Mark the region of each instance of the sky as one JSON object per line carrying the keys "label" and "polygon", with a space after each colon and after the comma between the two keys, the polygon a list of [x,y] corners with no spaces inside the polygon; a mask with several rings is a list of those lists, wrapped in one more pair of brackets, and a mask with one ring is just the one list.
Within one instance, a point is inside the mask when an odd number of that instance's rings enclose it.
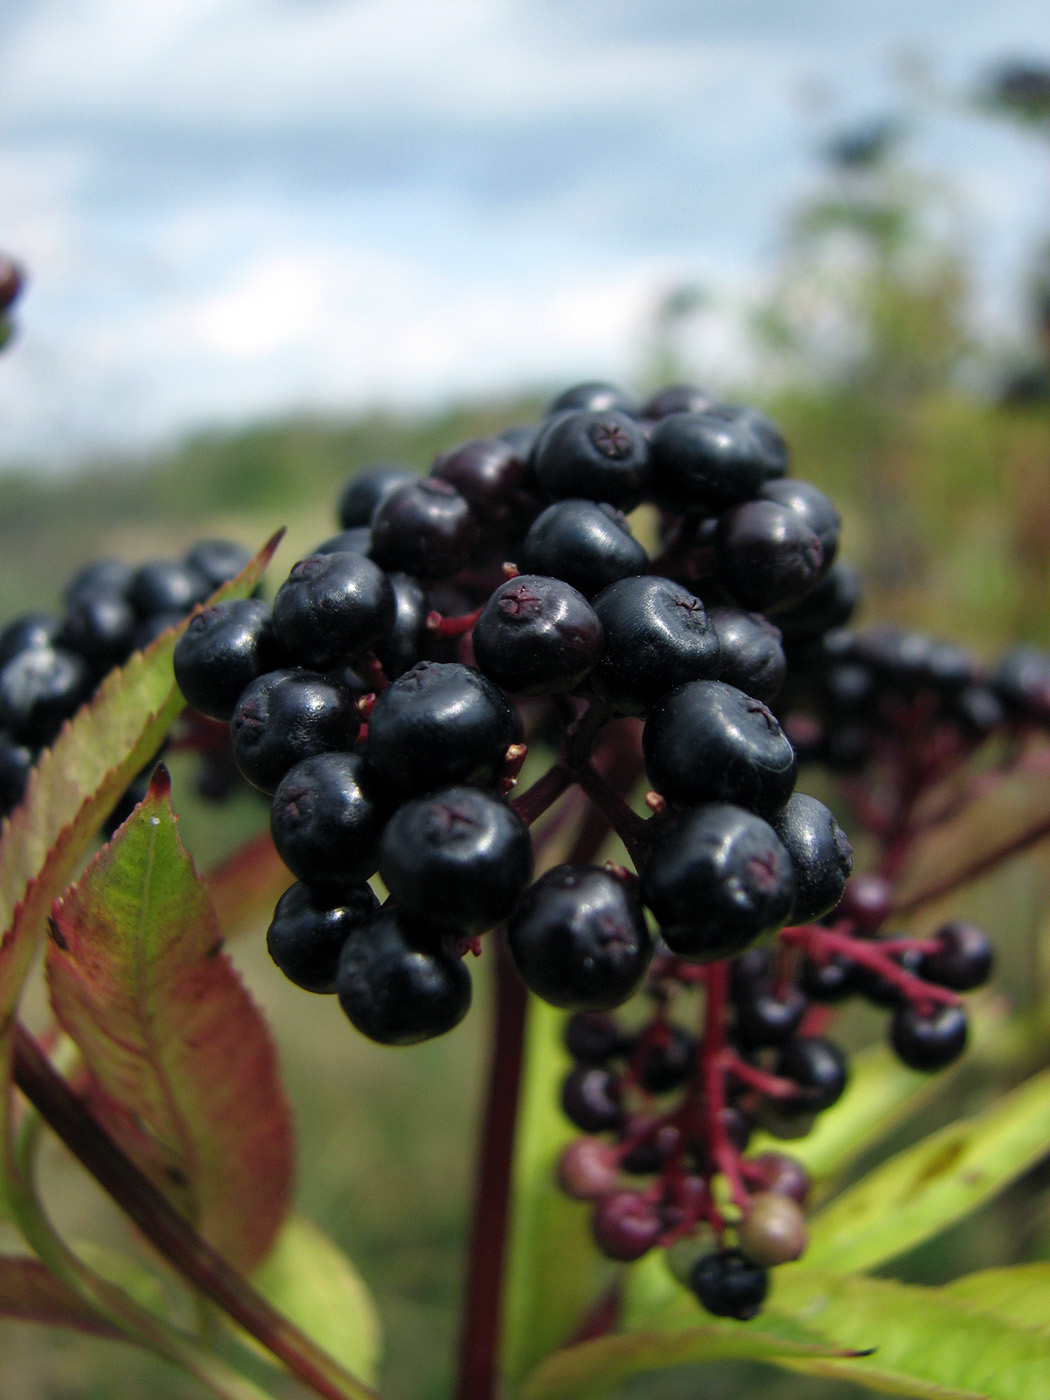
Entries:
{"label": "sky", "polygon": [[742,313],[770,282],[786,214],[816,186],[819,148],[831,131],[880,115],[901,101],[900,55],[923,57],[937,97],[925,113],[913,154],[956,182],[979,271],[979,310],[1006,336],[1016,330],[1023,266],[1050,207],[1047,152],[1009,126],[968,115],[962,98],[998,59],[1050,57],[1050,0],[710,0],[128,0],[6,0],[0,11],[0,246],[29,270],[15,341],[0,358],[0,462],[62,471],[99,455],[145,451],[190,432],[303,410],[340,414],[374,406],[428,408],[446,400],[603,377],[631,382],[641,366],[651,309],[670,286],[699,282],[713,297],[690,351],[705,382],[730,381],[750,364]]}

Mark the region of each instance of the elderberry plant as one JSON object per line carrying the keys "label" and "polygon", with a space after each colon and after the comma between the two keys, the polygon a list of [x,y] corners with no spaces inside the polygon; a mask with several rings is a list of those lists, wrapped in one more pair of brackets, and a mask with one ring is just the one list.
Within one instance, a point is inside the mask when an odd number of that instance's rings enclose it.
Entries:
{"label": "elderberry plant", "polygon": [[[175,563],[95,564],[68,584],[63,614],[18,617],[0,633],[0,772],[6,813],[0,874],[8,930],[0,954],[4,1041],[17,1084],[193,1288],[232,1316],[319,1395],[375,1396],[244,1281],[276,1247],[290,1180],[289,1131],[257,1014],[235,991],[220,946],[223,929],[173,831],[161,745],[202,752],[208,793],[242,780],[269,803],[270,837],[210,881],[220,905],[268,898],[266,947],[280,972],[378,1044],[404,1047],[450,1032],[470,1011],[475,959],[495,963],[496,1027],[460,1358],[458,1400],[492,1400],[498,1384],[514,1130],[521,1090],[524,1025],[556,1024],[560,1042],[544,1084],[566,1121],[546,1171],[588,1224],[594,1255],[635,1270],[589,1275],[590,1305],[557,1323],[562,1348],[535,1372],[506,1363],[506,1378],[523,1396],[573,1395],[581,1347],[594,1347],[588,1385],[659,1364],[675,1330],[692,1340],[681,1360],[728,1352],[823,1371],[918,1395],[954,1379],[921,1353],[929,1301],[850,1283],[863,1326],[853,1332],[835,1312],[834,1203],[806,1221],[822,1172],[808,1151],[851,1089],[850,1016],[862,1002],[885,1013],[885,1042],[900,1066],[925,1078],[956,1063],[968,1046],[966,995],[989,981],[993,936],[962,917],[921,919],[944,895],[1047,835],[1046,815],[920,884],[909,883],[914,852],[977,807],[996,786],[1047,770],[1050,654],[1027,647],[987,663],[918,631],[854,624],[861,585],[839,556],[840,514],[824,491],[790,474],[788,444],[766,414],[675,384],[639,403],[617,386],[588,382],[565,391],[537,424],[450,447],[423,477],[389,466],[354,474],[337,501],[338,532],[296,562],[267,603],[255,587],[268,555],[209,540]],[[6,1202],[44,1269],[18,1275],[42,1314],[135,1337],[222,1395],[245,1395],[225,1361],[64,1254],[39,1210],[21,1154],[4,1171]],[[47,921],[49,985],[57,1021],[83,1055],[87,1089],[78,1097],[15,1018],[16,999]],[[988,1173],[988,1192],[1038,1158],[1050,1091],[1043,1083],[1002,1108],[996,1130],[1024,1140]],[[866,1363],[879,1302],[919,1316],[909,1355]],[[151,1019],[171,1017],[189,1057],[175,1070],[141,1029],[144,967]],[[77,858],[143,768],[149,777],[108,824],[116,833],[72,887]],[[193,1139],[198,1115],[207,1145],[229,1144],[234,1165],[203,1169],[165,1136]],[[838,1214],[859,1224],[858,1270],[882,1261],[872,1222],[846,1194]],[[201,1174],[226,1205],[226,1223],[184,1199]],[[174,1092],[175,1107],[128,1079],[128,1057]],[[1023,1367],[1050,1365],[1050,1348],[1009,1335]],[[937,1300],[969,1366],[971,1323]],[[130,909],[115,896],[129,869],[148,893]],[[237,1206],[264,1187],[263,1221],[249,1229]],[[1021,1396],[980,1377],[966,1394]],[[178,898],[151,889],[154,868],[168,872]],[[0,1300],[17,1296],[13,1273],[0,1271]],[[1043,1276],[1015,1285],[1024,1306]],[[1019,1327],[1016,1307],[987,1326]],[[5,1095],[5,1142],[16,1125]]]}

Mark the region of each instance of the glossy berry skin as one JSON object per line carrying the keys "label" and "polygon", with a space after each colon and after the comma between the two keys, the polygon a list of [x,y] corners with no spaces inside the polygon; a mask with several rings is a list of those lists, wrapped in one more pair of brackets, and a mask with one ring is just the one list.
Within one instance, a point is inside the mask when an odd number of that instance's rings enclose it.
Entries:
{"label": "glossy berry skin", "polygon": [[536,443],[532,456],[532,468],[540,490],[550,501],[577,498],[606,503],[623,510],[633,509],[646,495],[650,473],[648,444],[643,431],[632,418],[614,409],[597,411],[585,409],[560,413],[552,418]]}
{"label": "glossy berry skin", "polygon": [[820,540],[803,517],[789,507],[772,501],[756,499],[747,501],[723,512],[719,519],[716,537],[718,576],[742,607],[771,614],[800,602],[816,584],[823,570],[824,556]]}
{"label": "glossy berry skin", "polygon": [[912,1003],[905,1003],[896,1009],[891,1020],[889,1031],[890,1044],[898,1057],[908,1067],[921,1072],[933,1072],[946,1067],[961,1056],[966,1047],[968,1031],[966,1013],[960,1005],[939,1005],[930,1012],[921,1011]]}
{"label": "glossy berry skin", "polygon": [[237,599],[220,602],[204,609],[193,617],[175,646],[173,662],[176,681],[187,702],[204,715],[229,723],[241,694],[250,683],[265,672],[279,668],[286,661],[272,630],[269,606],[260,599]]}
{"label": "glossy berry skin", "polygon": [[67,608],[90,596],[100,593],[111,596],[125,596],[134,572],[132,566],[122,560],[100,559],[92,561],[78,569],[66,584],[62,594],[63,600]]}
{"label": "glossy berry skin", "polygon": [[70,718],[91,693],[94,681],[90,668],[80,655],[55,647],[34,647],[17,654],[0,669],[0,722],[18,742],[34,748],[50,744],[66,719]]}
{"label": "glossy berry skin", "polygon": [[780,988],[774,981],[762,981],[738,992],[735,999],[734,1038],[746,1049],[770,1047],[783,1043],[796,1033],[808,1006],[807,998],[792,981]]}
{"label": "glossy berry skin", "polygon": [[937,951],[923,954],[919,969],[922,977],[941,986],[960,991],[972,990],[985,984],[990,977],[994,963],[994,952],[987,934],[975,925],[962,921],[953,921],[938,928],[933,936],[938,945]]}
{"label": "glossy berry skin", "polygon": [[25,745],[19,743],[8,733],[0,731],[0,817],[9,815],[20,802],[25,793],[33,763],[33,751]]}
{"label": "glossy berry skin", "polygon": [[716,680],[699,680],[676,687],[653,707],[642,734],[645,769],[651,785],[673,806],[687,806],[707,802],[730,802],[766,816],[778,810],[788,800],[794,786],[797,765],[794,750],[773,714],[765,705],[732,686]]}
{"label": "glossy berry skin", "polygon": [[790,916],[795,892],[790,858],[768,823],[745,809],[729,804],[707,804],[686,810],[674,827],[658,836],[642,875],[641,898],[657,918],[664,939],[675,954],[699,961],[708,961],[736,955],[761,936],[778,930]]}
{"label": "glossy berry skin", "polygon": [[504,439],[497,437],[482,437],[470,440],[439,456],[432,465],[430,475],[449,483],[467,501],[475,515],[482,535],[492,541],[519,539],[539,510],[539,503],[528,489],[529,477],[525,455]]}
{"label": "glossy berry skin", "polygon": [[306,991],[319,994],[330,994],[336,991],[336,975],[340,956],[347,939],[379,910],[379,901],[368,885],[334,886],[322,891],[296,882],[279,899],[267,935],[267,947],[272,959],[289,980]]}
{"label": "glossy berry skin", "polygon": [[509,805],[469,786],[452,786],[403,804],[387,824],[379,843],[379,872],[396,903],[411,913],[469,936],[480,934],[508,916],[531,877],[534,864],[529,830]]}
{"label": "glossy berry skin", "polygon": [[478,531],[477,523],[468,503],[449,483],[436,478],[426,478],[397,488],[380,502],[371,520],[372,549],[371,556],[382,569],[408,573],[423,580],[449,579],[467,565]]}
{"label": "glossy berry skin", "polygon": [[823,1037],[811,1036],[796,1036],[781,1048],[776,1064],[776,1074],[795,1083],[799,1090],[797,1098],[777,1102],[787,1112],[815,1113],[823,1111],[836,1102],[845,1089],[848,1077],[845,1057],[837,1045]]}
{"label": "glossy berry skin", "polygon": [[768,1292],[769,1279],[766,1269],[752,1263],[738,1250],[724,1249],[699,1257],[689,1274],[689,1286],[704,1309],[715,1316],[733,1318],[740,1321],[749,1320],[758,1314]]}
{"label": "glossy berry skin", "polygon": [[602,413],[614,410],[631,417],[637,415],[637,406],[633,398],[619,386],[606,381],[586,381],[571,386],[558,395],[549,405],[546,411],[548,418],[566,412],[580,410]]}
{"label": "glossy berry skin", "polygon": [[614,1018],[602,1012],[579,1012],[570,1017],[566,1024],[564,1037],[566,1049],[577,1064],[604,1065],[621,1051],[625,1043],[623,1034]]}
{"label": "glossy berry skin", "polygon": [[375,645],[393,626],[396,608],[394,591],[384,572],[370,560],[359,554],[337,552],[311,555],[295,564],[273,600],[273,629],[289,655],[298,663],[322,671],[349,661]]}
{"label": "glossy berry skin", "polygon": [[217,538],[202,540],[192,546],[182,561],[205,578],[210,593],[232,579],[247,566],[251,558],[250,552],[238,542]]}
{"label": "glossy berry skin", "polygon": [[535,696],[572,691],[578,687],[597,661],[603,640],[602,626],[593,608],[579,591],[561,580],[537,575],[523,575],[506,581],[493,592],[473,628],[474,655],[481,671],[509,694]]}
{"label": "glossy berry skin", "polygon": [[606,1069],[600,1066],[580,1065],[569,1072],[562,1085],[561,1102],[563,1110],[572,1124],[585,1132],[594,1133],[618,1129],[624,1120],[621,1094],[616,1078]]}
{"label": "glossy berry skin", "polygon": [[599,1248],[606,1257],[623,1262],[631,1262],[640,1258],[657,1243],[663,1230],[662,1220],[656,1205],[630,1190],[607,1193],[597,1201],[592,1221],[594,1237]]}
{"label": "glossy berry skin", "polygon": [[492,781],[516,735],[516,718],[505,696],[493,682],[479,672],[456,663],[424,661],[403,674],[378,696],[369,718],[367,756],[400,794],[416,795],[455,783],[483,784]]}
{"label": "glossy berry skin", "polygon": [[136,614],[129,603],[120,595],[99,592],[83,598],[68,608],[58,635],[58,645],[83,656],[98,677],[126,660],[132,651],[137,622]]}
{"label": "glossy berry skin", "polygon": [[341,1006],[353,1025],[368,1038],[385,1045],[411,1045],[448,1032],[462,1020],[470,1007],[472,988],[470,973],[462,960],[451,951],[438,930],[409,920],[392,905],[387,905],[353,934],[343,947],[336,975],[336,990]]}
{"label": "glossy berry skin", "polygon": [[271,832],[278,854],[297,878],[311,885],[346,884],[366,880],[377,871],[379,841],[390,809],[389,796],[373,767],[358,753],[330,752],[307,757],[289,770],[277,786],[271,807]]}
{"label": "glossy berry skin", "polygon": [[821,545],[824,572],[828,569],[836,557],[841,527],[841,517],[838,510],[828,496],[811,483],[794,478],[778,478],[765,483],[759,493],[759,498],[787,507],[794,511],[816,535]]}
{"label": "glossy berry skin", "polygon": [[373,515],[379,504],[396,489],[417,481],[417,475],[410,467],[393,464],[377,464],[359,472],[349,479],[341,492],[338,503],[338,516],[343,530],[369,526]]}
{"label": "glossy berry skin", "polygon": [[702,411],[672,414],[658,421],[650,436],[649,445],[653,471],[653,487],[657,500],[688,512],[716,512],[754,497],[766,480],[785,474],[786,460],[768,418],[734,405],[717,405]]}
{"label": "glossy berry skin", "polygon": [[723,604],[717,604],[708,609],[708,616],[718,635],[721,651],[720,680],[769,705],[779,693],[787,673],[787,662],[780,630],[761,615]]}
{"label": "glossy berry skin", "polygon": [[30,650],[57,646],[64,620],[56,614],[44,612],[33,612],[14,617],[0,632],[0,669],[19,654]]}
{"label": "glossy berry skin", "polygon": [[602,589],[618,580],[643,573],[649,563],[645,550],[632,535],[626,518],[612,507],[584,499],[567,499],[553,504],[540,513],[529,528],[517,552],[516,561],[523,572],[554,577],[569,583],[591,601]]}
{"label": "glossy berry skin", "polygon": [[716,398],[698,385],[683,383],[668,386],[656,392],[643,404],[640,415],[642,419],[654,422],[673,413],[689,413],[700,412],[715,406]]}
{"label": "glossy berry skin", "polygon": [[207,579],[200,572],[188,565],[165,559],[154,559],[141,564],[133,573],[127,588],[127,597],[141,619],[170,613],[185,616],[198,603],[204,601],[212,590]]}
{"label": "glossy berry skin", "polygon": [[604,633],[603,647],[591,678],[595,691],[621,713],[642,716],[668,691],[687,681],[718,677],[721,665],[721,644],[701,601],[684,586],[664,577],[646,575],[622,580],[601,591],[593,605]]}
{"label": "glossy berry skin", "polygon": [[430,608],[427,591],[421,582],[407,574],[395,573],[387,576],[394,594],[395,608],[393,624],[373,648],[388,680],[396,679],[422,659],[428,639],[426,621]]}
{"label": "glossy berry skin", "polygon": [[356,695],[348,686],[317,673],[295,669],[280,669],[263,674],[247,686],[239,699],[230,722],[235,762],[244,777],[254,786],[272,795],[288,770],[303,759],[319,753],[351,749],[361,724]]}
{"label": "glossy berry skin", "polygon": [[840,902],[853,864],[851,844],[829,809],[815,797],[795,792],[779,811],[769,816],[770,823],[790,855],[795,877],[795,905],[792,917],[795,923],[808,923],[826,914]]}
{"label": "glossy berry skin", "polygon": [[555,1006],[580,1011],[607,1011],[625,1002],[639,987],[650,962],[651,942],[642,911],[622,880],[602,868],[565,864],[548,871],[525,892],[508,923],[508,945],[522,979],[533,992]]}

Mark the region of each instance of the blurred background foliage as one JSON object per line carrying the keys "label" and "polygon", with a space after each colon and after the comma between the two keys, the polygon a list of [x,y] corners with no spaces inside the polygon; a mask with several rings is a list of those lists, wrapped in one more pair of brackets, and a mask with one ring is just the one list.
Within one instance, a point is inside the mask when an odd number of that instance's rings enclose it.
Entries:
{"label": "blurred background foliage", "polygon": [[[754,322],[772,370],[762,383],[735,385],[731,396],[763,405],[780,423],[792,447],[794,473],[826,489],[844,513],[844,552],[868,581],[863,616],[915,625],[965,644],[988,660],[1017,640],[1046,644],[1050,581],[1050,260],[1045,249],[1032,249],[1030,343],[1011,356],[981,343],[968,320],[968,257],[948,187],[908,163],[908,119],[890,114],[828,138],[819,193],[785,219],[779,273]],[[452,1035],[405,1053],[381,1049],[353,1034],[332,1005],[319,1006],[272,973],[260,938],[239,942],[234,953],[276,1033],[300,1134],[300,1204],[354,1258],[375,1294],[387,1334],[383,1393],[399,1400],[438,1400],[450,1391],[472,1145],[484,1067],[488,994],[482,965],[475,1013]],[[275,581],[315,542],[334,532],[337,491],[353,472],[378,461],[405,462],[423,471],[437,452],[464,439],[537,417],[542,401],[510,395],[505,401],[457,404],[429,417],[370,416],[347,422],[306,420],[250,425],[235,433],[200,437],[148,462],[102,464],[57,481],[0,473],[0,617],[57,603],[62,583],[79,564],[100,556],[173,557],[202,536],[232,536],[255,548],[281,524],[289,530],[272,570]],[[1,1396],[23,1400],[88,1400],[145,1394],[175,1400],[195,1393],[180,1377],[112,1345],[24,1325],[0,1324]],[[992,1263],[1050,1257],[1050,1155],[1045,1163],[992,1205],[892,1269],[895,1275],[930,1283]],[[959,895],[957,908],[987,922],[1003,947],[1000,994],[1038,1019],[1045,1006],[1050,872],[1043,848],[984,886]],[[624,1386],[618,1395],[736,1397],[836,1396],[857,1393],[840,1385],[725,1364]],[[668,288],[643,333],[635,388],[706,375],[685,356],[686,328],[708,305],[709,291],[698,284]],[[45,1195],[69,1234],[127,1245],[129,1231],[53,1142],[44,1143]],[[1050,138],[1050,70],[1018,62],[991,74],[975,99],[993,120],[1013,120],[1021,140]],[[219,855],[265,823],[266,806],[247,793],[231,807],[207,809],[180,780],[176,759],[174,792],[189,849]],[[994,1094],[1004,1068],[980,1058],[950,1080],[923,1118],[926,1131]],[[1024,1051],[1027,1071],[1050,1057],[1044,1031]],[[894,1135],[892,1147],[918,1135],[913,1123]],[[31,266],[33,249],[12,250]],[[39,994],[29,1013],[41,1024]],[[0,1226],[0,1249],[14,1244]]]}

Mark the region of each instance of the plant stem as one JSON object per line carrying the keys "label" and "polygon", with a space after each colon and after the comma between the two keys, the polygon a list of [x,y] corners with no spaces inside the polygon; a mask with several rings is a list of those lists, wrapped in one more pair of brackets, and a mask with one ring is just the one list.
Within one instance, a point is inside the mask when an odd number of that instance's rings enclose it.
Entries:
{"label": "plant stem", "polygon": [[971,882],[995,867],[1050,836],[1050,817],[1044,816],[1026,830],[995,848],[980,855],[967,866],[936,881],[926,888],[895,902],[889,912],[893,917],[912,912],[923,905],[953,892],[958,888]]}
{"label": "plant stem", "polygon": [[516,973],[501,935],[497,951],[493,1046],[476,1174],[473,1217],[460,1344],[456,1400],[491,1400],[496,1389],[504,1287],[504,1274],[508,1240],[508,1218],[516,1123],[521,1083],[527,991]]}
{"label": "plant stem", "polygon": [[54,1070],[33,1037],[19,1025],[14,1035],[14,1075],[17,1085],[59,1137],[159,1251],[183,1277],[218,1306],[319,1395],[328,1400],[380,1400],[376,1394],[327,1355],[263,1298],[187,1223],[87,1112],[82,1102]]}

